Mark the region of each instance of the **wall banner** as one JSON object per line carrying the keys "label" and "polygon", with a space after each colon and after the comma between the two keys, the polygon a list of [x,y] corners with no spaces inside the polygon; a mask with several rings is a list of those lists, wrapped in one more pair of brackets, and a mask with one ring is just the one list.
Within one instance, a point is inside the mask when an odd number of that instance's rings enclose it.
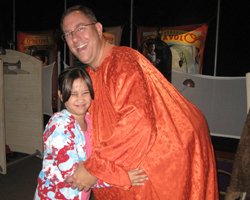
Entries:
{"label": "wall banner", "polygon": [[138,48],[141,48],[141,45],[147,40],[155,38],[159,38],[163,41],[167,43],[171,50],[172,56],[172,69],[180,71],[187,73],[196,74],[202,74],[203,57],[207,32],[208,27],[207,24],[200,24],[196,25],[192,25],[169,27],[162,27],[159,29],[155,27],[138,27],[137,32],[137,38]]}
{"label": "wall banner", "polygon": [[47,59],[47,65],[52,63],[56,60],[57,48],[57,44],[54,35],[52,31],[46,31],[42,32],[18,32],[17,35],[17,50],[24,53],[31,55],[38,53],[40,54]]}

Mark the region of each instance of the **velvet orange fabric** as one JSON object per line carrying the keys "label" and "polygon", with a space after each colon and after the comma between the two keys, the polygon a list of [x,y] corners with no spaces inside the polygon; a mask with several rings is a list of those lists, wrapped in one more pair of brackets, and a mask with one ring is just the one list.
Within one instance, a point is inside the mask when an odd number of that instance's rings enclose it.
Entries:
{"label": "velvet orange fabric", "polygon": [[[106,200],[122,200],[143,199],[154,200],[158,199],[167,200],[213,200],[218,199],[218,194],[216,170],[214,154],[206,121],[201,112],[191,103],[181,95],[147,59],[138,52],[128,47],[113,47],[111,55],[105,59],[97,71],[88,70],[93,82],[95,94],[95,98],[91,106],[90,111],[92,118],[92,157],[84,164],[88,171],[100,179],[111,184],[112,188],[94,189],[95,199]],[[131,186],[127,171],[138,167],[145,169],[149,179],[144,186],[136,187]]]}

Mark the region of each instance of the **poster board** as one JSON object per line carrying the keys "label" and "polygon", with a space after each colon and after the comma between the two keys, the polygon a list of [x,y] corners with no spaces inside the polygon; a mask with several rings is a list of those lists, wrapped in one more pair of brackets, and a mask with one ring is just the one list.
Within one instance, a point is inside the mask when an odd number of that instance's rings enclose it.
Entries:
{"label": "poster board", "polygon": [[207,24],[200,24],[196,25],[192,25],[169,27],[163,27],[159,28],[153,27],[138,27],[137,31],[138,47],[139,49],[143,43],[147,40],[151,39],[158,38],[168,44],[171,50],[172,56],[172,69],[183,72],[187,73],[196,74],[202,74],[203,60],[204,51],[207,32],[208,26]]}

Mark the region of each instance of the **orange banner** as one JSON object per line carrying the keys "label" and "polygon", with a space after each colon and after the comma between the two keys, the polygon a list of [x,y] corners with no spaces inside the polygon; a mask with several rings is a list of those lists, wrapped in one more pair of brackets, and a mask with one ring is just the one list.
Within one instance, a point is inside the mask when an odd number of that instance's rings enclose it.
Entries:
{"label": "orange banner", "polygon": [[18,32],[17,35],[17,50],[24,53],[31,55],[36,52],[37,53],[38,52],[44,56],[46,56],[48,60],[48,64],[50,64],[55,61],[55,59],[57,51],[57,44],[56,44],[53,32],[48,31],[46,32]]}

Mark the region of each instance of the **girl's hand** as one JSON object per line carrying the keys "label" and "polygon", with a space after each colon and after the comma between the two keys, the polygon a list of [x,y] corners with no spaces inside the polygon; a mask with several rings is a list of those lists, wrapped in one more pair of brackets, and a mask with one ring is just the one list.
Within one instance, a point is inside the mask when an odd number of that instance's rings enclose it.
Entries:
{"label": "girl's hand", "polygon": [[143,169],[132,169],[134,170],[130,170],[128,173],[128,175],[129,175],[132,186],[140,186],[144,185],[144,183],[147,179],[148,181],[148,177],[147,175]]}

